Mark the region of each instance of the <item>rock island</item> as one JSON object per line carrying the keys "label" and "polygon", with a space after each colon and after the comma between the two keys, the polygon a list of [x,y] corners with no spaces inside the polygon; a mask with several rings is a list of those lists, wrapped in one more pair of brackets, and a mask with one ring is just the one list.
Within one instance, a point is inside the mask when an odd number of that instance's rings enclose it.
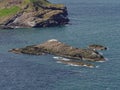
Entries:
{"label": "rock island", "polygon": [[17,54],[21,53],[26,54],[37,55],[50,54],[63,57],[77,60],[81,60],[94,61],[105,61],[104,57],[100,54],[98,54],[100,53],[91,49],[87,49],[87,48],[85,49],[73,47],[69,45],[63,43],[55,39],[50,39],[52,40],[49,40],[41,44],[34,45],[23,47],[25,48],[17,48],[9,50],[10,52],[19,53]]}

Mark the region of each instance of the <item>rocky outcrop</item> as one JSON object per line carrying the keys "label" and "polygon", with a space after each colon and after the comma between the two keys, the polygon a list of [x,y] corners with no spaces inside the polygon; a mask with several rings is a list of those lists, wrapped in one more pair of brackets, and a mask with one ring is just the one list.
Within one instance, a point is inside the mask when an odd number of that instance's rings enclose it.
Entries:
{"label": "rocky outcrop", "polygon": [[0,28],[1,29],[15,29],[10,26],[1,25]]}
{"label": "rocky outcrop", "polygon": [[36,45],[28,46],[24,48],[19,48],[10,50],[10,52],[19,53],[29,54],[36,55],[50,54],[60,56],[67,58],[79,60],[83,60],[94,61],[103,61],[105,60],[103,56],[101,55],[96,51],[90,49],[86,49],[76,48],[63,43],[57,40],[53,39],[51,40],[49,40],[41,44]]}
{"label": "rocky outcrop", "polygon": [[83,66],[93,68],[96,66],[93,64],[80,61],[74,61],[72,60],[68,61],[62,60],[58,60],[59,63],[61,63],[74,66]]}
{"label": "rocky outcrop", "polygon": [[[1,9],[4,13],[4,10],[8,10],[12,8],[13,9],[17,9],[12,6],[14,6],[18,8],[18,11],[14,12],[12,13],[14,14],[6,15],[5,17],[5,15],[1,18],[0,19],[0,24],[5,27],[16,28],[22,28],[39,27],[48,27],[60,25],[64,25],[68,23],[69,21],[68,17],[66,16],[68,16],[67,9],[64,5],[58,4],[52,4],[46,0],[28,0],[26,3],[26,0],[11,0],[5,3],[8,3],[4,5],[2,4],[1,3],[4,3],[0,1],[0,5],[3,5],[3,7],[6,7]],[[4,1],[6,0],[2,0]],[[5,19],[2,19],[3,18]]]}
{"label": "rocky outcrop", "polygon": [[107,47],[106,47],[102,45],[93,44],[88,46],[89,49],[98,50],[107,50]]}

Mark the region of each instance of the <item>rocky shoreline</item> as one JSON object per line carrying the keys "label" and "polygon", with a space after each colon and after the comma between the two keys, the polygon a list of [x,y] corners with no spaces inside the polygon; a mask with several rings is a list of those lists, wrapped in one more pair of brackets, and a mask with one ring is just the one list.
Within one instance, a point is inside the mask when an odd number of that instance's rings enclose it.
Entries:
{"label": "rocky shoreline", "polygon": [[[105,59],[103,55],[102,55],[97,51],[90,49],[85,48],[87,49],[85,49],[72,47],[72,46],[65,44],[55,39],[50,39],[52,40],[49,40],[41,44],[35,45],[27,46],[23,48],[17,48],[9,50],[9,52],[12,52],[17,54],[21,54],[21,53],[25,54],[36,55],[44,55],[49,54],[62,57],[71,59],[73,61],[63,61],[63,60],[60,62],[71,64],[71,63],[83,66],[91,66],[91,64],[86,64],[85,62],[85,64],[82,62],[80,61],[95,61],[93,62],[99,61],[97,62],[101,61],[105,61]],[[78,61],[80,62],[76,62],[76,60]]]}
{"label": "rocky shoreline", "polygon": [[36,55],[50,54],[59,56],[67,58],[81,60],[96,61],[103,61],[105,60],[103,56],[100,54],[99,53],[99,52],[89,49],[86,49],[76,48],[63,43],[55,39],[50,39],[52,40],[49,40],[41,44],[35,45],[27,46],[23,48],[18,48],[10,50],[10,52],[19,53],[29,54]]}

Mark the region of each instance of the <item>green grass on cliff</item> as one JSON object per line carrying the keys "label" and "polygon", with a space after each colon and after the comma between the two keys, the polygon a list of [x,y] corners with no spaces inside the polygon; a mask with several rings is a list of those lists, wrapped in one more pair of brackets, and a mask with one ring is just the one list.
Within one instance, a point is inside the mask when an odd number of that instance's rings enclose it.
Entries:
{"label": "green grass on cliff", "polygon": [[38,3],[42,5],[47,5],[51,3],[46,0],[24,0],[23,4],[27,4],[34,3]]}
{"label": "green grass on cliff", "polygon": [[[29,12],[34,11],[37,6],[38,10],[41,10],[43,8],[41,6],[50,8],[53,7],[58,8],[62,8],[65,6],[62,4],[53,4],[51,3],[47,0],[9,0],[11,1],[5,0],[0,0],[0,22],[1,20],[0,24],[1,23],[6,20],[10,18],[12,16],[16,14],[22,10],[24,9],[22,8],[24,8],[28,5],[30,6],[24,11]],[[18,2],[21,1],[21,3]]]}
{"label": "green grass on cliff", "polygon": [[17,6],[13,6],[9,8],[0,9],[0,17],[12,15],[16,14],[19,10],[20,12],[20,8]]}
{"label": "green grass on cliff", "polygon": [[50,2],[48,1],[50,0],[25,0],[25,1],[30,3],[34,3],[47,7],[53,7],[60,8],[65,6],[62,4],[53,4]]}

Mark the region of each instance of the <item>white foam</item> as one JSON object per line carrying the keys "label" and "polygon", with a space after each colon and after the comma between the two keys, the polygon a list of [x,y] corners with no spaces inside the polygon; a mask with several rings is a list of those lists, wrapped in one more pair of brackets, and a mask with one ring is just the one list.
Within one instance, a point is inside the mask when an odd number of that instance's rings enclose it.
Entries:
{"label": "white foam", "polygon": [[[54,56],[56,57],[52,57],[55,59],[60,61],[57,61],[57,63],[63,63],[64,65],[64,62],[61,61],[69,61],[71,60],[66,58],[60,57]],[[65,63],[67,66],[77,66],[75,67],[81,66],[85,67],[94,68],[94,66],[89,66],[85,64],[84,65],[80,65],[69,63]]]}
{"label": "white foam", "polygon": [[87,65],[86,64],[82,65],[86,67]]}
{"label": "white foam", "polygon": [[82,65],[85,67],[94,68],[94,66],[87,66],[86,64]]}
{"label": "white foam", "polygon": [[82,65],[70,64],[72,63],[66,65],[71,66],[76,66],[76,67],[80,66],[83,67],[81,66],[85,67],[94,68],[94,66],[92,66]]}
{"label": "white foam", "polygon": [[53,57],[54,59],[66,61],[70,61],[70,59],[61,57],[54,56],[56,57]]}
{"label": "white foam", "polygon": [[87,67],[91,68],[95,68],[92,66],[87,66]]}
{"label": "white foam", "polygon": [[[79,66],[81,65],[71,64],[73,63],[69,63],[65,65],[70,66]],[[58,63],[62,63],[65,64],[63,62],[59,61],[56,62]]]}
{"label": "white foam", "polygon": [[98,61],[96,62],[101,62],[102,63],[109,60],[108,58],[104,58],[106,59],[103,61]]}
{"label": "white foam", "polygon": [[70,61],[70,59],[64,58],[61,59],[65,61]]}
{"label": "white foam", "polygon": [[81,65],[71,64],[67,64],[70,66],[77,66],[77,67]]}
{"label": "white foam", "polygon": [[58,57],[54,56],[56,57],[53,57],[53,58],[58,60],[60,58]]}
{"label": "white foam", "polygon": [[102,63],[106,61],[98,61],[96,62],[101,62]]}

